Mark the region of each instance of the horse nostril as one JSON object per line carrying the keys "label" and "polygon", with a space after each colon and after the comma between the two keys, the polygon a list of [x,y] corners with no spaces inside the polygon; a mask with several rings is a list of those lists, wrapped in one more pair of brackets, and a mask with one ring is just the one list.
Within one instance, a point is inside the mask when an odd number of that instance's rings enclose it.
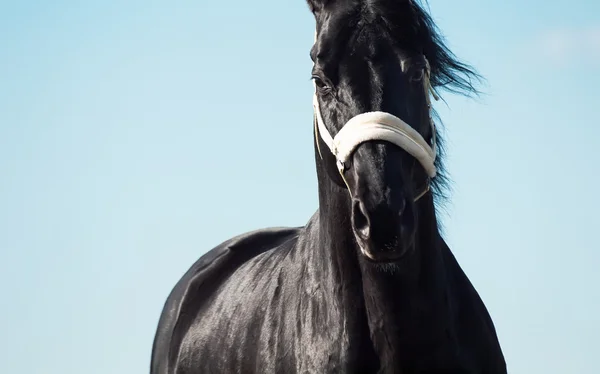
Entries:
{"label": "horse nostril", "polygon": [[365,210],[363,205],[360,200],[354,200],[352,208],[352,215],[353,223],[356,233],[364,240],[368,239],[370,234],[370,225],[368,216]]}

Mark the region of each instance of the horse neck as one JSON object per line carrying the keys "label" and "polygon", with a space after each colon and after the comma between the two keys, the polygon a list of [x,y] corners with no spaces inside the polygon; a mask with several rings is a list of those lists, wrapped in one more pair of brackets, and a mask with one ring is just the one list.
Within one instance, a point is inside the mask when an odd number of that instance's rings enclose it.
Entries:
{"label": "horse neck", "polygon": [[428,194],[422,197],[418,204],[419,214],[418,230],[413,253],[409,255],[398,265],[377,265],[369,262],[361,256],[352,232],[350,217],[350,200],[348,191],[333,183],[317,157],[317,175],[319,182],[319,239],[324,256],[330,259],[329,265],[335,276],[333,281],[343,286],[360,284],[352,288],[360,292],[358,304],[362,313],[366,313],[366,319],[359,318],[368,324],[368,332],[383,372],[395,372],[399,362],[419,365],[420,350],[430,352],[439,343],[441,348],[446,339],[450,321],[450,311],[447,303],[446,274],[441,249],[442,240],[438,231],[432,195]]}
{"label": "horse neck", "polygon": [[314,268],[326,269],[326,274],[322,274],[320,279],[329,284],[329,292],[331,297],[332,307],[337,308],[344,319],[343,329],[340,333],[340,340],[347,342],[346,353],[348,367],[342,368],[342,372],[376,372],[378,361],[369,337],[370,334],[362,289],[363,286],[359,261],[359,249],[353,236],[350,215],[351,200],[347,190],[333,183],[323,166],[317,152],[317,174],[319,189],[319,209],[316,216],[318,224],[311,225],[310,234],[318,244],[312,250],[319,258],[320,264]]}
{"label": "horse neck", "polygon": [[432,351],[439,352],[441,361],[447,346],[451,325],[451,311],[448,302],[447,274],[442,253],[442,239],[438,231],[432,194],[428,193],[419,202],[418,232],[416,238],[414,252],[404,258],[400,264],[392,266],[378,266],[361,259],[360,263],[368,322],[372,340],[382,366],[381,373],[394,373],[400,365],[417,368],[422,365],[430,365],[423,360],[431,360]]}

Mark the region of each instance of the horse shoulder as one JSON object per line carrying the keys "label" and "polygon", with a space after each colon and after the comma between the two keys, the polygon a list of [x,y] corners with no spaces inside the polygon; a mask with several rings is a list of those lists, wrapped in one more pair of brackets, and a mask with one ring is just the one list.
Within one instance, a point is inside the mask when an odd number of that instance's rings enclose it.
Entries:
{"label": "horse shoulder", "polygon": [[484,366],[484,372],[492,374],[506,374],[506,365],[493,321],[481,297],[445,242],[444,242],[446,262],[448,266],[455,312],[455,320],[458,325],[457,330],[463,333],[459,339],[470,348],[472,359],[477,362],[479,366]]}
{"label": "horse shoulder", "polygon": [[301,227],[276,227],[257,230],[245,233],[232,238],[218,245],[199,258],[179,280],[170,293],[165,303],[160,316],[152,348],[151,367],[151,374],[170,374],[175,372],[176,368],[180,345],[184,335],[198,313],[214,291],[242,264],[260,254],[276,247],[280,244],[298,235]]}

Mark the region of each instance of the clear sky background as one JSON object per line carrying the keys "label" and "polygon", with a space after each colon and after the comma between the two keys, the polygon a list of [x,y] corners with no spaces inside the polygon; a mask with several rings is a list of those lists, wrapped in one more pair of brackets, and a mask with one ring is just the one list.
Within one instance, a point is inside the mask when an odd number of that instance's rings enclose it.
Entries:
{"label": "clear sky background", "polygon": [[[213,246],[236,234],[265,226],[303,225],[317,208],[316,178],[314,169],[309,48],[313,39],[314,22],[304,0],[222,1],[65,1],[0,1],[0,322],[0,372],[8,374],[68,374],[147,373],[154,330],[168,292],[192,263]],[[430,0],[430,9],[454,52],[486,76],[485,96],[475,101],[446,94],[447,104],[436,104],[443,120],[454,192],[443,216],[447,241],[488,307],[496,325],[511,374],[596,373],[600,347],[600,261],[598,235],[600,136],[600,1],[530,1]]]}

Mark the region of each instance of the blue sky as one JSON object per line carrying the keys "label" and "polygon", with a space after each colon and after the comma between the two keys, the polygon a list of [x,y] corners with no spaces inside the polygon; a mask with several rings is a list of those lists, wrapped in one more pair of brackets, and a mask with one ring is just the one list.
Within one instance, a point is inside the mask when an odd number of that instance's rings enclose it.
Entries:
{"label": "blue sky", "polygon": [[[150,349],[158,317],[167,294],[186,269],[207,250],[231,236],[259,227],[304,224],[317,208],[311,122],[312,117],[309,51],[315,24],[303,0],[250,2],[178,1],[36,1],[0,2],[0,291],[3,295],[0,373],[47,374],[143,373],[148,371]],[[511,373],[591,373],[599,350],[600,316],[597,228],[599,169],[600,3],[596,1],[429,1],[432,13],[454,52],[477,68],[486,78],[485,95],[476,101],[446,94],[447,104],[436,104],[443,120],[454,192],[443,217],[447,241],[492,313]]]}

